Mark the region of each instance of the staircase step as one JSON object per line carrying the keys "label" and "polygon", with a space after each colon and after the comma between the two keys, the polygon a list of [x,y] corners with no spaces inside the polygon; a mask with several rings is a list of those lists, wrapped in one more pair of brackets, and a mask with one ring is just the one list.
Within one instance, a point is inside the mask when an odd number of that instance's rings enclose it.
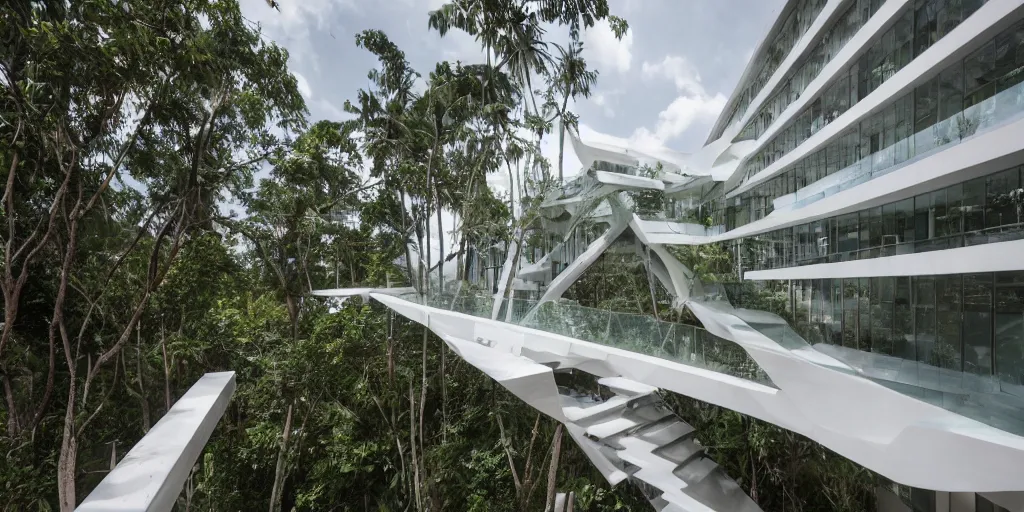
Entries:
{"label": "staircase step", "polygon": [[[650,486],[663,491],[663,493],[669,493],[673,490],[685,486],[685,482],[681,481],[677,477],[672,474],[667,472],[660,468],[644,468],[633,475],[634,479],[642,482]],[[666,500],[672,501],[667,495]]]}
{"label": "staircase step", "polygon": [[628,379],[620,377],[606,377],[598,380],[599,384],[608,388],[618,394],[630,396],[634,396],[652,394],[656,392],[658,388]]}
{"label": "staircase step", "polygon": [[707,505],[704,501],[691,495],[683,489],[678,488],[666,492],[661,496],[670,504],[662,511],[703,512],[721,512],[725,511],[732,512],[741,512],[741,510],[726,507],[712,508]]}
{"label": "staircase step", "polygon": [[673,415],[670,411],[663,409],[653,409],[639,414],[627,412],[621,416],[608,421],[596,424],[591,426],[586,429],[586,435],[591,438],[595,438],[602,441],[613,436],[620,434],[628,434],[633,430],[642,427],[647,424]]}
{"label": "staircase step", "polygon": [[607,477],[610,486],[614,487],[618,485],[629,478],[631,475],[621,470],[617,470]]}
{"label": "staircase step", "polygon": [[630,398],[619,396],[615,396],[599,404],[586,406],[578,405],[563,406],[563,411],[566,417],[570,422],[579,423],[582,421],[596,419],[609,414],[615,413],[627,406]]}
{"label": "staircase step", "polygon": [[666,501],[663,497],[659,496],[650,500],[650,502],[653,507],[655,511],[660,512],[668,510],[672,510],[665,507],[670,506],[670,503]]}
{"label": "staircase step", "polygon": [[686,464],[677,467],[673,472],[676,476],[685,482],[689,485],[695,485],[704,479],[713,471],[718,468],[718,464],[709,458],[704,457],[695,459]]}
{"label": "staircase step", "polygon": [[673,462],[677,467],[682,466],[692,461],[694,458],[703,456],[705,449],[691,439],[681,439],[676,442],[655,449],[652,454]]}
{"label": "staircase step", "polygon": [[760,508],[754,503],[750,499],[738,484],[721,471],[714,471],[701,481],[693,485],[689,485],[684,491],[688,495],[704,503],[712,504],[719,510],[728,510],[732,512],[761,512]]}
{"label": "staircase step", "polygon": [[693,427],[686,423],[674,418],[676,421],[658,423],[655,428],[645,429],[634,434],[634,436],[661,447],[665,446],[684,438],[691,438],[695,431]]}

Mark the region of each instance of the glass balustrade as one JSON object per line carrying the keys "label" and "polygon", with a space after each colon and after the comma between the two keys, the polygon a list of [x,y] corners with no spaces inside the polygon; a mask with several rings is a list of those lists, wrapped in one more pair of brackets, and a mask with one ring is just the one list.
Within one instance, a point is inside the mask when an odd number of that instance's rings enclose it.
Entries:
{"label": "glass balustrade", "polygon": [[[502,321],[616,348],[661,358],[686,365],[722,373],[774,387],[769,377],[740,346],[696,326],[659,320],[652,316],[611,311],[585,307],[563,301],[551,301],[538,305],[538,300],[512,299],[510,304],[504,303],[497,318]],[[483,318],[491,318],[494,301],[493,297],[471,292],[457,291],[425,297],[418,294],[405,294],[401,298],[437,308]]]}
{"label": "glass balustrade", "polygon": [[881,176],[975,136],[1024,117],[1024,21],[1020,21],[982,45],[963,60],[953,63],[933,78],[840,135],[835,136],[826,146],[789,165],[784,172],[731,199],[725,213],[727,228],[732,229],[768,215],[777,207],[793,209],[802,207]]}
{"label": "glass balustrade", "polygon": [[775,135],[744,165],[744,181],[761,172],[805,141],[874,91],[937,41],[949,33],[984,4],[984,0],[920,0],[916,7],[905,12],[890,29],[880,36],[876,40],[854,64],[838,77],[785,128]]}
{"label": "glass balustrade", "polygon": [[1024,239],[1024,166],[1015,166],[1003,170],[913,197],[879,206],[748,237],[743,239],[745,249],[741,254],[743,269],[756,271],[893,256]]}

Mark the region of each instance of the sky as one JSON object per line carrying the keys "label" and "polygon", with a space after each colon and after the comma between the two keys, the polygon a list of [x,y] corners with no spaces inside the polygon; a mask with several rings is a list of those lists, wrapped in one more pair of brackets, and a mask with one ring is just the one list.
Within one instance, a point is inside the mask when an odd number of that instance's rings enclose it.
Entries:
{"label": "sky", "polygon": [[[606,23],[601,23],[584,33],[585,58],[600,74],[590,98],[576,100],[574,111],[580,116],[580,136],[586,141],[618,143],[627,142],[638,148],[661,145],[687,153],[699,149],[735,86],[755,46],[769,28],[783,0],[610,0],[612,13],[628,20],[631,31],[621,40],[616,40]],[[277,0],[280,12],[269,7],[266,0],[241,0],[243,15],[261,25],[264,35],[290,51],[290,65],[314,119],[343,119],[342,105],[360,88],[368,88],[367,72],[376,64],[371,54],[354,46],[355,35],[363,29],[382,29],[406,54],[414,69],[426,75],[439,60],[460,60],[465,63],[483,62],[483,55],[475,40],[456,30],[442,38],[427,27],[427,13],[443,4],[445,0]],[[547,137],[555,144],[541,149],[552,159],[557,159],[557,137]],[[565,33],[549,32],[550,39],[565,45]]]}
{"label": "sky", "polygon": [[[662,146],[686,153],[699,150],[739,79],[755,47],[774,20],[784,0],[609,0],[612,13],[627,20],[631,28],[625,37],[617,41],[605,21],[584,32],[584,58],[600,73],[590,98],[580,98],[569,108],[579,116],[581,138],[586,142],[626,144],[638,149]],[[443,38],[427,27],[428,12],[441,6],[445,0],[277,0],[280,11],[268,7],[267,0],[240,0],[244,17],[259,23],[264,36],[290,51],[289,67],[296,77],[313,120],[348,118],[342,109],[346,99],[354,99],[357,89],[369,87],[367,72],[377,64],[372,54],[355,46],[355,34],[366,29],[381,29],[404,51],[413,68],[426,76],[439,60],[479,63],[485,59],[476,41],[455,29]],[[557,135],[546,137],[541,149],[557,169]],[[580,163],[567,147],[565,161],[566,176],[577,173]],[[552,29],[548,38],[565,46],[568,33]]]}

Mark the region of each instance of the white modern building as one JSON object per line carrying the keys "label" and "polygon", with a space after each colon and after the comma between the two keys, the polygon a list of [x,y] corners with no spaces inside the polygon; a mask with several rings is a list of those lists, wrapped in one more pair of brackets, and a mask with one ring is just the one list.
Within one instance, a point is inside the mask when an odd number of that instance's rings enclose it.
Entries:
{"label": "white modern building", "polygon": [[[477,288],[452,285],[436,296],[390,290],[324,291],[323,295],[363,294],[432,329],[455,351],[537,409],[562,422],[612,484],[630,479],[643,487],[657,510],[759,510],[702,450],[690,426],[661,406],[656,390],[674,392],[749,415],[804,435],[887,479],[879,488],[879,509],[949,512],[1024,510],[1024,98],[1024,0],[789,0],[752,58],[705,146],[693,154],[588,144],[571,133],[571,145],[585,168],[578,178],[547,194],[528,243],[517,252],[481,247],[468,268]],[[677,310],[688,310],[700,326],[581,306],[564,296],[603,254],[632,254]],[[678,257],[681,247],[715,245],[732,255],[731,283],[711,284]],[[594,375],[608,392],[604,399],[559,386],[559,374],[570,370]]]}

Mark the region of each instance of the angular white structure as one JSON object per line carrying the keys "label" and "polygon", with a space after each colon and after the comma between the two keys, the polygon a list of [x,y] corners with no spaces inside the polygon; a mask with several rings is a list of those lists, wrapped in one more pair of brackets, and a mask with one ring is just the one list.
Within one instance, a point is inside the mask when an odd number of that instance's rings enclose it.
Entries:
{"label": "angular white structure", "polygon": [[[789,0],[752,58],[706,145],[693,154],[591,145],[570,133],[570,143],[585,167],[579,177],[547,196],[534,231],[543,233],[541,246],[525,248],[523,261],[507,261],[503,275],[514,272],[512,301],[494,285],[495,296],[460,294],[438,297],[372,292],[368,295],[433,330],[458,352],[535,407],[562,422],[612,483],[630,478],[646,486],[655,505],[666,510],[742,510],[753,505],[736,497],[722,474],[714,474],[719,493],[708,493],[708,473],[686,469],[701,457],[680,426],[656,430],[647,423],[681,425],[674,417],[661,418],[650,388],[665,389],[753,416],[806,436],[890,480],[906,503],[880,489],[883,509],[943,511],[1024,510],[1024,164],[1024,0]],[[603,253],[633,253],[678,308],[687,308],[702,326],[689,326],[623,313],[595,310],[560,300]],[[675,256],[678,247],[719,245],[732,255],[731,284],[711,286]],[[553,390],[553,373],[569,368],[595,375],[616,392],[604,403],[590,405],[569,390]],[[650,409],[629,416],[624,409],[637,402]],[[481,269],[469,266],[470,280],[480,279]]]}
{"label": "angular white structure", "polygon": [[75,510],[82,512],[160,512],[172,510],[192,469],[228,404],[236,386],[234,372],[206,373],[182,396],[84,500]]}

